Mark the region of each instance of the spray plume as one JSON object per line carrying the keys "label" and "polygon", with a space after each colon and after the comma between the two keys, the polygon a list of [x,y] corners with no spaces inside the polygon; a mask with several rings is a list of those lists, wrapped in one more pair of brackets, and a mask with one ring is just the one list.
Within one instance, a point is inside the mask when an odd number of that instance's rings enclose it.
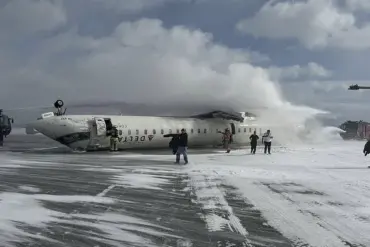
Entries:
{"label": "spray plume", "polygon": [[[233,49],[214,42],[212,35],[198,30],[191,30],[181,25],[166,29],[160,20],[143,19],[133,22],[124,22],[118,25],[110,36],[98,38],[82,36],[76,32],[70,32],[57,36],[58,42],[64,42],[63,49],[60,54],[75,54],[75,60],[59,59],[58,54],[47,56],[47,69],[40,67],[43,63],[35,63],[36,68],[30,67],[28,71],[47,71],[48,79],[50,74],[57,85],[49,88],[53,92],[48,92],[46,87],[42,86],[44,95],[55,95],[56,90],[69,108],[68,102],[78,99],[82,101],[123,101],[127,103],[137,103],[153,106],[167,105],[167,113],[179,111],[179,106],[196,109],[200,111],[217,110],[249,111],[258,115],[260,124],[270,126],[275,138],[284,143],[298,140],[297,126],[307,127],[306,122],[324,112],[310,107],[296,106],[285,100],[279,84],[270,79],[268,71],[264,68],[252,65],[260,55],[245,50]],[[17,95],[25,100],[38,98],[40,91],[34,86],[38,91],[33,94],[29,91],[23,95]],[[51,48],[35,54],[41,54],[60,49],[54,39],[47,43]],[[171,111],[168,106],[173,107]]]}

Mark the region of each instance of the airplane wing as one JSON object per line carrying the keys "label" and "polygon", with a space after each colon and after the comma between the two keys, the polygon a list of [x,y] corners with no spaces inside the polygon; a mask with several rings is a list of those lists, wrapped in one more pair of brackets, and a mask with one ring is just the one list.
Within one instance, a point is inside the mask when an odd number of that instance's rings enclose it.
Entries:
{"label": "airplane wing", "polygon": [[231,120],[236,121],[243,122],[244,120],[243,116],[239,113],[233,112],[217,111],[214,111],[210,112],[192,116],[193,118],[206,119],[217,118]]}

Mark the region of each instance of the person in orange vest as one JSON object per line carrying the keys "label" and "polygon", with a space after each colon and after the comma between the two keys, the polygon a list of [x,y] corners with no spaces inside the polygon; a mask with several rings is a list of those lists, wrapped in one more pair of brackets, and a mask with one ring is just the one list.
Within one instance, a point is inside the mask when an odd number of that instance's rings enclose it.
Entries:
{"label": "person in orange vest", "polygon": [[230,148],[229,146],[232,141],[232,135],[229,129],[227,128],[226,127],[225,132],[218,131],[218,133],[221,133],[223,135],[222,138],[223,145],[226,150],[226,153],[230,153]]}

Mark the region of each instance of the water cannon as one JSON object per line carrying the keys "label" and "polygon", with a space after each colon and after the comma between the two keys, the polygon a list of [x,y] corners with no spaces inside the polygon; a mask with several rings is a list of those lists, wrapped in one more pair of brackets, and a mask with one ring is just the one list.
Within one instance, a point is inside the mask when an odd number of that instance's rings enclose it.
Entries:
{"label": "water cannon", "polygon": [[358,90],[361,88],[357,85],[359,84],[354,84],[356,85],[350,85],[348,89],[349,90]]}
{"label": "water cannon", "polygon": [[348,90],[353,90],[366,89],[370,89],[370,86],[360,86],[357,84],[349,86]]}

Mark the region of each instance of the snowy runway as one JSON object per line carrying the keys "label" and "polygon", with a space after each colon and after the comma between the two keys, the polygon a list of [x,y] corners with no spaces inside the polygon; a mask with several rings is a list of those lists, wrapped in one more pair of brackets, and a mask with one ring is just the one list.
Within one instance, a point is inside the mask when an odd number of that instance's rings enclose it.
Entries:
{"label": "snowy runway", "polygon": [[286,148],[276,148],[271,156],[261,154],[249,155],[247,150],[235,151],[230,154],[195,151],[189,155],[190,165],[173,165],[174,156],[164,152],[141,155],[133,152],[118,154],[101,153],[87,154],[73,154],[59,147],[50,151],[54,142],[48,143],[43,139],[37,144],[23,139],[23,144],[14,136],[7,143],[9,151],[0,152],[1,165],[0,170],[0,242],[5,246],[16,246],[19,242],[33,246],[231,246],[370,246],[370,175],[370,169],[366,168],[370,163],[362,154],[363,142],[335,142],[331,147],[325,146]]}

